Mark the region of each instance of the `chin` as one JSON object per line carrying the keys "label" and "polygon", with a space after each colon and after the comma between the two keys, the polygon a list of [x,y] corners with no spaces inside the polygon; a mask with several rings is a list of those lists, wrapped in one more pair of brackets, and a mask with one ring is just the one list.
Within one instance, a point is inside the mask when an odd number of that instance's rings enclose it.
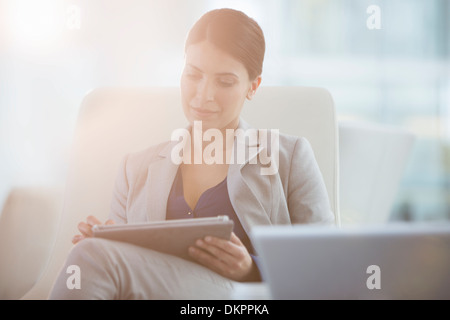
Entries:
{"label": "chin", "polygon": [[205,131],[205,129],[214,128],[221,128],[221,121],[218,121],[217,116],[218,115],[199,116],[194,115],[190,114],[189,121],[191,125],[193,125],[195,121],[199,121],[202,123],[202,127]]}
{"label": "chin", "polygon": [[221,127],[222,126],[218,123],[217,122],[203,119],[194,119],[189,123],[193,126],[195,121],[199,121],[201,122],[201,126],[203,131],[214,128],[220,129]]}

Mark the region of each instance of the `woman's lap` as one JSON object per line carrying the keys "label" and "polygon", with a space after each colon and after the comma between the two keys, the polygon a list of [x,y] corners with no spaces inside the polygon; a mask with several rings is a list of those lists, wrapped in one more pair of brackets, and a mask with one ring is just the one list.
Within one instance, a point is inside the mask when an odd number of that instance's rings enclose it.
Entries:
{"label": "woman's lap", "polygon": [[[49,299],[228,299],[232,293],[233,282],[198,264],[181,258],[125,243],[96,238],[88,238],[76,244],[70,252],[65,264],[58,277]],[[80,275],[80,289],[74,288],[68,288],[67,281],[71,274],[65,272],[70,265],[75,265],[79,267]]]}

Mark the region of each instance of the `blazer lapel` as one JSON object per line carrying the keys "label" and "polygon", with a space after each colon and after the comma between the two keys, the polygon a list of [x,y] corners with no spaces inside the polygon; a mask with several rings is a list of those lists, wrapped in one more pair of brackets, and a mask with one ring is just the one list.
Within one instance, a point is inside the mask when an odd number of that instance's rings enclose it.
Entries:
{"label": "blazer lapel", "polygon": [[[242,172],[243,168],[262,151],[266,147],[255,144],[250,144],[247,141],[243,142],[236,138],[233,152],[236,152],[236,148],[246,148],[247,152],[243,163],[234,163],[230,164],[228,171],[227,185],[231,203],[245,231],[249,234],[251,226],[260,225],[266,225],[271,223],[269,216],[258,198],[246,181],[246,179]],[[246,122],[240,119],[238,129],[247,130],[251,128]]]}
{"label": "blazer lapel", "polygon": [[174,179],[178,169],[178,165],[174,164],[171,160],[171,151],[173,147],[177,142],[168,143],[160,152],[157,159],[150,164],[148,168],[148,174],[146,184],[146,190],[147,214],[150,221],[158,221],[166,219],[167,201]]}
{"label": "blazer lapel", "polygon": [[271,223],[268,214],[255,194],[249,186],[242,174],[241,169],[239,164],[234,164],[229,167],[227,183],[230,200],[237,215],[243,227],[248,235],[250,235],[250,230],[252,226],[259,225],[266,225]]}

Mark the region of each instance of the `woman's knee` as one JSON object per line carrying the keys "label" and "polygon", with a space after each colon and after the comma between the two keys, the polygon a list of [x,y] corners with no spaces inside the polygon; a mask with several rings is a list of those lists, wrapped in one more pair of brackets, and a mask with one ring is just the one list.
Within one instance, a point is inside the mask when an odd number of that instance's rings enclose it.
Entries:
{"label": "woman's knee", "polygon": [[57,279],[50,295],[50,299],[90,299],[94,298],[103,299],[108,299],[112,298],[115,291],[114,271],[110,262],[110,258],[106,252],[108,251],[106,240],[94,238],[88,238],[79,242],[73,247],[69,253],[64,266]]}
{"label": "woman's knee", "polygon": [[73,262],[77,261],[90,260],[101,260],[105,259],[108,251],[107,248],[108,245],[107,240],[96,238],[87,238],[77,243],[74,247],[73,247],[69,253],[67,260]]}

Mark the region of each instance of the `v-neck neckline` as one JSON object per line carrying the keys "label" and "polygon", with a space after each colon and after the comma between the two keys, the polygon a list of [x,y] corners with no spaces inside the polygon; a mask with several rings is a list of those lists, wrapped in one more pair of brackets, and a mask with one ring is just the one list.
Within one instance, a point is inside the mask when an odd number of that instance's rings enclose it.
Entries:
{"label": "v-neck neckline", "polygon": [[196,203],[194,208],[192,209],[190,205],[187,202],[184,195],[184,186],[183,182],[181,168],[178,173],[178,177],[181,188],[180,189],[181,193],[181,197],[182,197],[184,202],[189,209],[193,214],[197,209],[198,205],[206,194],[210,192],[214,189],[217,188],[227,181],[227,176],[220,182],[217,184],[209,188],[202,192]]}

